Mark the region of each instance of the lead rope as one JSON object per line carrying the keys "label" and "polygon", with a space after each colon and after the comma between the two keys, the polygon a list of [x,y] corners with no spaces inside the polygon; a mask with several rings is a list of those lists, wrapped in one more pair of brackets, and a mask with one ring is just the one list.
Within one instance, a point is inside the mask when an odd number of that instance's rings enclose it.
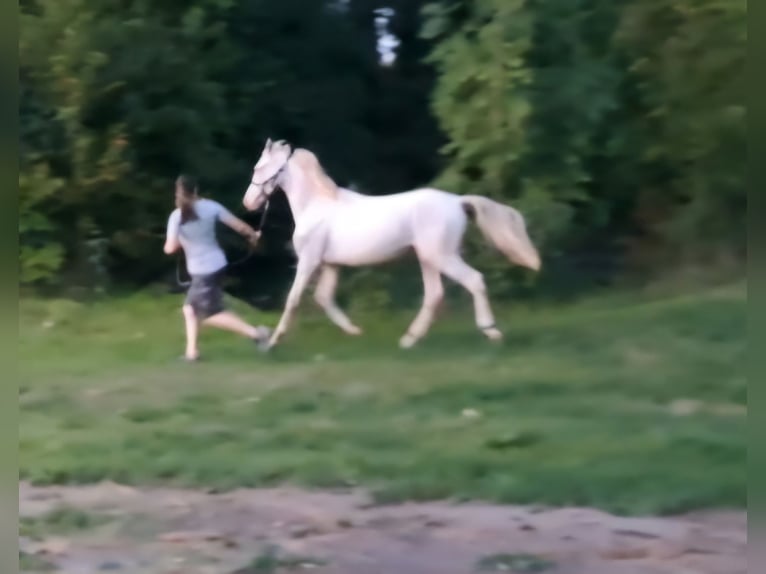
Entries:
{"label": "lead rope", "polygon": [[[176,281],[178,286],[183,289],[187,289],[191,284],[191,278],[184,280],[181,279],[182,256],[178,255],[176,267]],[[252,255],[254,251],[254,246],[249,243],[247,254],[235,262],[229,265],[231,267],[239,266],[247,261]],[[270,203],[270,199],[267,199],[259,224],[258,232],[262,232],[266,221]]]}

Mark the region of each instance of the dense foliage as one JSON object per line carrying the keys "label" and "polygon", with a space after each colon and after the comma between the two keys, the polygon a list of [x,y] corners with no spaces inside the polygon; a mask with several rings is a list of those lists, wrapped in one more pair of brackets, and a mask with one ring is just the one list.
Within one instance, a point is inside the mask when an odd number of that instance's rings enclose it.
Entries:
{"label": "dense foliage", "polygon": [[[383,3],[366,0],[199,0],[195,2],[132,0],[104,3],[81,0],[26,0],[20,4],[20,271],[23,284],[141,285],[158,279],[171,267],[160,251],[165,220],[172,203],[172,179],[182,170],[200,175],[205,190],[235,208],[265,137],[282,137],[314,150],[337,182],[371,193],[389,193],[435,182],[452,191],[482,193],[517,204],[527,214],[547,259],[548,279],[570,286],[572,277],[598,281],[679,264],[742,259],[746,234],[744,61],[746,50],[746,0],[391,0]],[[289,236],[290,216],[282,206],[273,217],[264,250],[278,256]],[[398,40],[393,64],[382,64],[378,51],[382,26]],[[509,272],[494,258],[480,263],[498,281]]]}

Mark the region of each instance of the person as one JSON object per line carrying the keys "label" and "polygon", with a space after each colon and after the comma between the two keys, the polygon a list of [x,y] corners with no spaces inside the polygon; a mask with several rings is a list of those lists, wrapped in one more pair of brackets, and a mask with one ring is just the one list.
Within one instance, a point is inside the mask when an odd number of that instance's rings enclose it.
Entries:
{"label": "person", "polygon": [[221,222],[242,235],[254,245],[260,236],[254,229],[231,213],[216,201],[199,197],[197,182],[189,175],[180,175],[175,182],[175,199],[176,209],[169,215],[164,252],[168,255],[182,249],[185,255],[187,270],[192,279],[182,308],[186,331],[186,349],[183,358],[188,361],[199,360],[198,337],[199,324],[207,325],[237,333],[263,346],[271,335],[270,330],[263,326],[253,326],[224,307],[222,281],[228,263],[225,255],[216,238],[216,221]]}

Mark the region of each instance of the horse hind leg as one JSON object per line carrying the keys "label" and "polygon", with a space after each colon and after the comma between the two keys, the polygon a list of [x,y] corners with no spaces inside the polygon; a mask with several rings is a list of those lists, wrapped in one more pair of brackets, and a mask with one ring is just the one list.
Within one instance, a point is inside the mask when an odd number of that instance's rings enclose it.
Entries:
{"label": "horse hind leg", "polygon": [[497,329],[489,301],[486,286],[482,274],[467,264],[457,255],[453,255],[445,260],[440,267],[442,273],[462,286],[471,293],[474,303],[476,325],[484,335],[491,340],[498,340],[502,338],[502,333]]}
{"label": "horse hind leg", "polygon": [[400,341],[400,348],[410,348],[427,333],[433,321],[435,313],[444,296],[444,291],[440,273],[438,268],[421,259],[421,268],[424,286],[424,294],[423,303],[417,315]]}
{"label": "horse hind leg", "polygon": [[335,300],[335,294],[337,286],[339,271],[335,266],[326,265],[322,267],[318,281],[315,289],[314,298],[318,305],[323,309],[330,320],[348,334],[353,335],[358,335],[362,334],[362,330],[356,326],[337,304]]}

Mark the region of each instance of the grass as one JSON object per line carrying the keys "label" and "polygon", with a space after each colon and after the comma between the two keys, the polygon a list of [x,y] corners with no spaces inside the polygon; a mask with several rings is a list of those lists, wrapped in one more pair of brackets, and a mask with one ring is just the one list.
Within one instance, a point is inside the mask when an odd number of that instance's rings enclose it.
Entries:
{"label": "grass", "polygon": [[476,565],[476,570],[484,572],[509,572],[518,574],[527,573],[538,573],[548,571],[555,568],[556,564],[549,560],[534,555],[526,554],[498,554],[484,557],[479,560]]}
{"label": "grass", "polygon": [[52,572],[58,569],[55,565],[39,557],[20,551],[19,552],[19,571],[26,573]]}
{"label": "grass", "polygon": [[65,507],[60,507],[40,516],[21,518],[19,524],[19,535],[33,539],[41,539],[51,535],[64,535],[93,529],[108,522],[108,517],[86,513],[73,508]]}
{"label": "grass", "polygon": [[287,555],[283,555],[279,547],[271,546],[257,556],[246,566],[234,572],[233,574],[274,574],[284,571],[292,571],[312,569],[326,564],[325,561],[310,557]]}
{"label": "grass", "polygon": [[[183,337],[177,297],[142,294],[83,306],[67,301],[22,300],[20,331],[20,477],[36,483],[82,483],[108,479],[131,484],[161,483],[226,488],[290,483],[320,487],[363,485],[382,503],[413,499],[482,499],[513,503],[595,506],[621,513],[671,513],[709,506],[745,507],[746,297],[744,286],[736,286],[663,300],[623,295],[572,304],[528,307],[511,305],[497,309],[499,325],[505,326],[506,340],[502,345],[487,344],[473,329],[468,301],[450,305],[420,348],[402,353],[395,344],[413,316],[397,312],[354,316],[367,332],[362,338],[346,338],[306,303],[284,345],[265,357],[230,334],[204,331],[202,349],[208,360],[194,366],[178,363]],[[691,398],[702,406],[680,416],[672,405]],[[273,325],[274,315],[258,318]]]}

